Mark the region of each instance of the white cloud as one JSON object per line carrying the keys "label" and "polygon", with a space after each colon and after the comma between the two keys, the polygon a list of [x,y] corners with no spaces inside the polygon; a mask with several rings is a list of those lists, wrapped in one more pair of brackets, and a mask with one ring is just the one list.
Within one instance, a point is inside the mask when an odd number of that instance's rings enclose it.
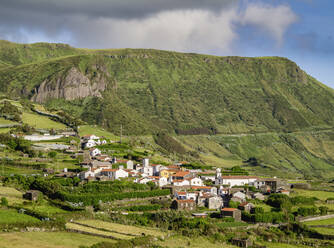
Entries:
{"label": "white cloud", "polygon": [[97,18],[90,18],[83,16],[75,16],[70,19],[68,26],[72,33],[76,44],[81,47],[97,47],[110,48],[114,47],[145,48],[152,48],[170,50],[193,52],[207,52],[214,51],[222,53],[231,53],[239,35],[237,29],[238,25],[251,25],[257,29],[263,30],[275,39],[279,45],[283,42],[284,34],[288,27],[298,19],[289,7],[284,5],[275,6],[254,4],[249,4],[245,9],[241,11],[236,8],[224,9],[220,13],[215,13],[209,10],[181,10],[163,11],[147,17],[136,19],[118,19],[105,17]]}
{"label": "white cloud", "polygon": [[[156,11],[145,11],[142,7],[141,11],[147,14],[137,15],[130,15],[134,9],[129,5],[130,10],[126,11],[127,15],[123,17],[111,14],[107,15],[109,9],[113,13],[112,6],[119,6],[115,3],[122,1],[114,0],[113,4],[107,5],[104,10],[103,5],[96,7],[93,14],[88,12],[89,8],[79,11],[71,11],[47,12],[37,8],[32,14],[21,9],[17,10],[10,5],[6,11],[0,9],[0,13],[4,12],[7,16],[0,15],[0,19],[10,20],[15,16],[10,25],[0,25],[0,36],[16,41],[25,42],[35,41],[39,39],[43,40],[68,42],[72,45],[80,47],[97,48],[151,48],[189,52],[197,52],[227,54],[234,54],[237,48],[240,29],[237,27],[250,25],[256,29],[264,31],[264,35],[271,35],[280,45],[283,41],[284,34],[287,29],[297,18],[291,9],[285,5],[274,6],[248,3],[244,9],[240,10],[238,5],[229,5],[219,9],[213,9],[213,6],[206,8],[200,5],[191,9],[191,5],[171,9],[160,8]],[[225,4],[233,1],[224,0]],[[165,1],[160,0],[159,4]],[[197,3],[203,2],[196,0]],[[144,0],[149,2],[152,0]]]}
{"label": "white cloud", "polygon": [[233,27],[233,20],[236,20],[237,14],[235,10],[228,10],[216,15],[209,11],[201,10],[189,10],[183,11],[179,11],[165,11],[146,18],[125,20],[108,18],[100,18],[92,20],[84,17],[76,17],[71,24],[75,34],[76,42],[81,46],[88,46],[94,42],[99,47],[129,47],[152,48],[183,51],[200,51],[212,49],[218,49],[222,51],[229,51],[233,40],[238,37]]}
{"label": "white cloud", "polygon": [[241,23],[244,25],[252,25],[265,31],[269,33],[278,43],[278,44],[282,44],[284,34],[288,27],[292,24],[298,20],[296,14],[292,11],[290,7],[285,5],[275,6],[256,4],[250,4],[245,11],[241,18]]}

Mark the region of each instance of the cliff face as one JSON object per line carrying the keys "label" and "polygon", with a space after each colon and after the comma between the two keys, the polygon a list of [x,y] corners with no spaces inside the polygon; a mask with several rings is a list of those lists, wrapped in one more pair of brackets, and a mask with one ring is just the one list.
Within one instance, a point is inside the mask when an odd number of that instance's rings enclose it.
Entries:
{"label": "cliff face", "polygon": [[91,96],[101,97],[101,92],[105,90],[106,84],[104,77],[101,75],[96,79],[92,82],[88,77],[84,75],[76,68],[72,67],[65,78],[60,77],[54,82],[48,81],[47,79],[42,82],[34,91],[34,93],[31,99],[32,100],[39,103],[43,103],[50,99],[57,99],[62,98],[66,100],[71,100],[83,98]]}

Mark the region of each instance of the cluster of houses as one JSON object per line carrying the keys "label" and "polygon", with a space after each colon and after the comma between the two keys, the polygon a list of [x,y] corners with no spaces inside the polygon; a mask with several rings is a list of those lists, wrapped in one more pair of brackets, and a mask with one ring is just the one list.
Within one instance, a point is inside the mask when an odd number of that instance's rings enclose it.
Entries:
{"label": "cluster of houses", "polygon": [[[146,184],[150,182],[160,187],[172,189],[173,197],[172,208],[178,210],[194,210],[198,207],[203,207],[220,210],[223,216],[228,216],[240,221],[241,215],[241,210],[250,211],[255,207],[252,203],[247,202],[247,199],[255,199],[264,200],[267,194],[274,192],[289,194],[288,186],[282,181],[276,178],[265,179],[254,176],[234,175],[223,175],[221,169],[217,167],[216,171],[207,171],[186,169],[182,167],[182,163],[172,165],[150,164],[149,158],[144,158],[141,163],[137,163],[131,160],[122,160],[103,154],[96,146],[100,144],[107,144],[107,141],[94,135],[83,136],[81,143],[83,148],[89,148],[86,151],[88,159],[84,160],[81,165],[89,170],[78,173],[79,178],[86,181],[97,180],[115,180],[123,178],[128,178],[134,182],[142,184]],[[230,201],[239,202],[238,208],[232,208],[228,207]],[[252,186],[257,189],[257,192],[251,192],[246,186]]]}

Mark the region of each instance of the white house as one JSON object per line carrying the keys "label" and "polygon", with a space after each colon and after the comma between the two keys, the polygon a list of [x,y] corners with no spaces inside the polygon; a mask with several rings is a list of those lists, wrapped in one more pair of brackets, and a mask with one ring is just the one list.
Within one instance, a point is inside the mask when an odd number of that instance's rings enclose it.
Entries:
{"label": "white house", "polygon": [[101,151],[97,148],[91,148],[90,151],[90,156],[93,157],[98,156],[96,155],[101,155]]}
{"label": "white house", "polygon": [[233,196],[233,197],[237,197],[243,200],[247,199],[246,198],[246,194],[243,193],[239,191],[239,192],[234,193]]}
{"label": "white house", "polygon": [[96,140],[101,139],[99,137],[93,134],[94,135],[87,135],[83,136],[83,139],[88,140]]}
{"label": "white house", "polygon": [[205,193],[209,193],[213,195],[217,195],[217,189],[216,187],[204,186],[191,186],[191,190],[192,189]]}
{"label": "white house", "polygon": [[184,179],[182,180],[173,180],[172,183],[174,186],[189,186],[190,184],[190,182],[188,180]]}
{"label": "white house", "polygon": [[112,180],[116,180],[121,178],[125,178],[128,177],[128,172],[122,169],[103,169],[100,174],[107,177]]}
{"label": "white house", "polygon": [[259,178],[252,176],[222,176],[216,178],[215,183],[217,185],[227,185],[230,187],[237,186],[250,185],[254,184],[254,182]]}
{"label": "white house", "polygon": [[191,178],[187,179],[189,182],[191,186],[204,186],[203,182],[201,178],[198,178],[194,177],[196,178]]}
{"label": "white house", "polygon": [[89,177],[94,177],[98,175],[102,170],[102,168],[92,168],[90,166],[88,171],[86,171],[80,172],[78,176],[81,180],[83,180]]}
{"label": "white house", "polygon": [[91,140],[87,140],[87,141],[83,143],[83,148],[91,148],[95,146],[96,146],[96,144],[94,140],[90,139]]}
{"label": "white house", "polygon": [[159,177],[158,182],[159,187],[160,187],[164,186],[168,184],[168,179],[164,177]]}
{"label": "white house", "polygon": [[153,176],[153,167],[149,166],[143,166],[140,171],[143,175],[152,176]]}

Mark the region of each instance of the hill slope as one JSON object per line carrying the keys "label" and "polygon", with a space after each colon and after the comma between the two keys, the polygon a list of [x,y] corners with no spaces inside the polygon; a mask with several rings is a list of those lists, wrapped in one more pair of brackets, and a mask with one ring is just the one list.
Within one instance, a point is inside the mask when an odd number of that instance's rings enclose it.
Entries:
{"label": "hill slope", "polygon": [[[295,63],[287,59],[276,57],[254,58],[232,57],[219,57],[195,54],[186,54],[146,49],[92,50],[77,49],[61,44],[45,44],[21,45],[12,43],[0,42],[0,92],[13,97],[26,97],[34,101],[44,104],[50,108],[63,109],[91,124],[98,124],[111,131],[118,132],[120,123],[123,125],[125,134],[144,135],[164,130],[171,134],[186,135],[272,133],[280,133],[332,129],[334,122],[334,91],[320,83],[300,69]],[[331,153],[326,159],[324,170],[330,170],[334,159]],[[238,161],[251,156],[252,152],[238,154]],[[187,148],[187,136],[176,137]],[[304,155],[298,163],[307,161]]]}

